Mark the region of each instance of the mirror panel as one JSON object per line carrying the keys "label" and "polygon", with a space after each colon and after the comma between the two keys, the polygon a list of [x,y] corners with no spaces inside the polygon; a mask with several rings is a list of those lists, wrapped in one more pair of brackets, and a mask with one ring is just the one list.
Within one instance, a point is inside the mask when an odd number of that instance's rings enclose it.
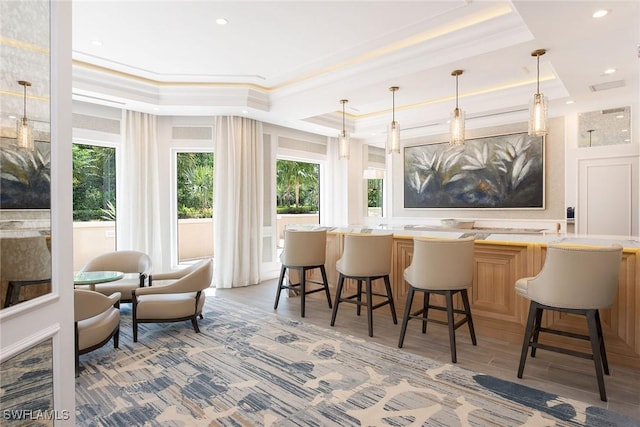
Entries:
{"label": "mirror panel", "polygon": [[367,217],[383,217],[383,182],[385,170],[386,155],[385,148],[382,148],[370,145],[365,145],[363,151],[364,155],[363,168],[363,177],[366,186],[365,194],[366,199],[365,204]]}
{"label": "mirror panel", "polygon": [[614,108],[582,113],[578,116],[579,129],[578,147],[584,148],[600,146],[623,144],[629,144],[631,136],[631,116],[630,107],[626,107]]}
{"label": "mirror panel", "polygon": [[[37,0],[33,1],[0,1],[0,60],[3,65],[0,93],[0,308],[4,308],[51,292],[51,258],[50,183],[51,179],[50,126],[50,1]],[[19,143],[28,139],[18,139],[18,131],[24,116],[32,137],[28,143]]]}

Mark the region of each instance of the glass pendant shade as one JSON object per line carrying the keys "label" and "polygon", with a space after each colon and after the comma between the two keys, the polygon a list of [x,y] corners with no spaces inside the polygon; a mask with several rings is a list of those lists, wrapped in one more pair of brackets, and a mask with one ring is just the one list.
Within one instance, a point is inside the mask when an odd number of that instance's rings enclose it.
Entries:
{"label": "glass pendant shade", "polygon": [[400,153],[400,127],[399,123],[395,119],[395,92],[400,88],[396,86],[393,86],[388,89],[392,92],[392,121],[387,127],[387,141],[386,145],[387,149],[387,153]]}
{"label": "glass pendant shade", "polygon": [[34,143],[32,126],[27,117],[26,108],[26,91],[28,86],[31,86],[31,83],[27,81],[17,81],[24,89],[23,107],[24,109],[23,117],[17,121],[17,144],[19,148],[30,150],[34,150]]}
{"label": "glass pendant shade", "polygon": [[400,126],[398,122],[392,121],[387,127],[387,153],[400,153]]}
{"label": "glass pendant shade", "polygon": [[529,107],[529,113],[528,136],[544,136],[547,132],[546,124],[547,120],[548,106],[547,100],[541,92],[540,94],[540,57],[546,53],[545,48],[532,51],[531,56],[537,57],[537,88]]}
{"label": "glass pendant shade", "polygon": [[462,145],[465,141],[465,113],[458,106],[458,78],[463,72],[463,70],[455,70],[450,74],[456,78],[456,96],[455,94],[456,103],[455,108],[451,114],[450,118],[450,122],[449,143],[452,145]]}
{"label": "glass pendant shade", "polygon": [[339,148],[339,159],[349,159],[349,136],[346,130],[345,123],[345,105],[349,100],[344,99],[339,101],[342,105],[342,130],[339,135],[338,139],[339,145],[338,150]]}
{"label": "glass pendant shade", "polygon": [[452,145],[459,145],[464,144],[465,138],[465,126],[464,111],[456,107],[451,114],[450,121],[450,134],[449,143]]}
{"label": "glass pendant shade", "polygon": [[349,157],[349,136],[346,130],[342,130],[339,135],[339,158],[342,159],[348,159]]}
{"label": "glass pendant shade", "polygon": [[544,136],[547,132],[546,124],[547,120],[548,106],[547,98],[541,93],[535,93],[530,103],[529,110],[529,121],[528,134],[531,136]]}
{"label": "glass pendant shade", "polygon": [[30,150],[34,150],[34,144],[33,133],[31,125],[27,118],[23,117],[22,119],[17,119],[17,143],[19,148]]}

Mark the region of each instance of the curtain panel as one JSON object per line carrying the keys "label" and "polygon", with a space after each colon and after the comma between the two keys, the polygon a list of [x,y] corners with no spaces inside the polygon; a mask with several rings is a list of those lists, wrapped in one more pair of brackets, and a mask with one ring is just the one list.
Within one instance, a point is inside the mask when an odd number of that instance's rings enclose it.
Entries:
{"label": "curtain panel", "polygon": [[261,122],[245,118],[220,116],[215,119],[215,127],[214,232],[215,236],[214,243],[215,262],[214,285],[219,288],[240,287],[259,283],[262,248],[263,208],[263,128]]}
{"label": "curtain panel", "polygon": [[134,111],[124,110],[122,119],[123,133],[123,152],[121,157],[123,165],[120,170],[120,174],[117,186],[117,240],[118,250],[136,250],[148,254],[152,260],[154,271],[163,271],[162,260],[162,231],[160,221],[160,202],[156,124],[156,116]]}

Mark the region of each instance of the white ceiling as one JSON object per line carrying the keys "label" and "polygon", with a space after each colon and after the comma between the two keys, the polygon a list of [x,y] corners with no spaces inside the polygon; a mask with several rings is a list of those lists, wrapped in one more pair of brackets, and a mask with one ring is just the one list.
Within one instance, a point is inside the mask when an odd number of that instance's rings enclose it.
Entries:
{"label": "white ceiling", "polygon": [[[74,99],[165,115],[239,115],[334,137],[342,127],[341,99],[347,99],[347,125],[353,136],[382,141],[391,115],[392,96],[389,86],[400,86],[395,98],[396,115],[405,135],[444,132],[450,111],[454,108],[455,78],[450,75],[455,68],[465,70],[459,78],[460,107],[466,111],[469,128],[526,119],[526,107],[536,88],[536,60],[530,52],[545,47],[548,53],[540,58],[541,91],[550,99],[550,116],[639,103],[639,84],[640,1],[486,1],[460,0],[426,1],[120,1],[73,0],[73,21]],[[622,80],[624,87],[598,92],[591,91],[588,86]],[[597,9],[607,9],[611,13],[600,19],[591,18]],[[228,25],[216,25],[216,18],[227,18]],[[602,74],[608,67],[618,70],[612,75]]]}

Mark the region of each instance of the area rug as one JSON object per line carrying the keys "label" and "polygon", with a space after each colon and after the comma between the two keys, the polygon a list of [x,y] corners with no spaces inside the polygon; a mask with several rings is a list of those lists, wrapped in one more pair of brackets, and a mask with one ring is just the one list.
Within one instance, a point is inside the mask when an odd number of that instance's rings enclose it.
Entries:
{"label": "area rug", "polygon": [[77,424],[85,426],[390,426],[638,426],[638,421],[606,410],[409,353],[261,311],[219,297],[209,297],[200,323],[201,333],[195,334],[189,322],[140,325],[139,343],[132,343],[130,311],[127,304],[122,305],[120,348],[115,350],[111,344],[81,357],[82,372],[76,383]]}

